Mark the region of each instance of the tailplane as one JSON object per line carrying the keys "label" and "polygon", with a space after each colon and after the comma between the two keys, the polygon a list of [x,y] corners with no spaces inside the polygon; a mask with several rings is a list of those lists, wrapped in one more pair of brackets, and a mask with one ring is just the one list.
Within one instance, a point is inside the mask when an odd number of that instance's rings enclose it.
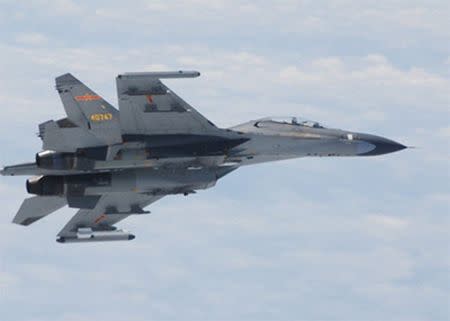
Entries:
{"label": "tailplane", "polygon": [[18,212],[14,218],[13,223],[27,226],[48,215],[65,206],[67,203],[66,199],[62,197],[48,196],[35,196],[24,200]]}

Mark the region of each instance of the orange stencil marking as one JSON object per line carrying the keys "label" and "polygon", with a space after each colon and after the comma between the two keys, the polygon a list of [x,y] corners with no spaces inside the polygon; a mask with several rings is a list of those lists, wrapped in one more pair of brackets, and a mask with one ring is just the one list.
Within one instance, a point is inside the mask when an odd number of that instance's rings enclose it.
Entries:
{"label": "orange stencil marking", "polygon": [[100,215],[95,221],[94,220],[95,224],[97,224],[103,220],[107,217],[105,214]]}
{"label": "orange stencil marking", "polygon": [[84,95],[76,96],[74,97],[76,101],[91,101],[100,100],[101,98],[100,96],[87,93]]}

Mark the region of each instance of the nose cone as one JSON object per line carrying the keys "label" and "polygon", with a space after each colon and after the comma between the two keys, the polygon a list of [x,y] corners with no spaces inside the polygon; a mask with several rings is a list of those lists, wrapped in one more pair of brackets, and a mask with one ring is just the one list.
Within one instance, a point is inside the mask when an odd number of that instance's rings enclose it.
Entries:
{"label": "nose cone", "polygon": [[386,154],[402,150],[407,147],[392,140],[387,139],[382,137],[368,134],[358,134],[358,139],[365,142],[369,143],[374,146],[375,146],[372,150],[358,154],[360,156],[372,156]]}

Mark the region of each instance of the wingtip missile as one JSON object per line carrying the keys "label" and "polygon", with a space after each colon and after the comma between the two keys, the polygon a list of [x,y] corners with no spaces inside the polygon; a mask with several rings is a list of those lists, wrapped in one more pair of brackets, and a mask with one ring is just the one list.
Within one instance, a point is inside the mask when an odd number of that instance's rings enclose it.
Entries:
{"label": "wingtip missile", "polygon": [[123,230],[115,230],[99,231],[95,231],[90,228],[78,228],[77,233],[72,236],[60,236],[55,240],[60,243],[72,243],[93,242],[116,241],[124,241],[131,240],[135,239],[135,235],[132,234],[127,231]]}
{"label": "wingtip missile", "polygon": [[200,76],[200,72],[196,71],[186,71],[180,70],[178,71],[172,71],[150,72],[128,72],[118,75],[118,78],[127,77],[136,77],[155,78],[159,79],[178,78],[193,78],[198,77]]}

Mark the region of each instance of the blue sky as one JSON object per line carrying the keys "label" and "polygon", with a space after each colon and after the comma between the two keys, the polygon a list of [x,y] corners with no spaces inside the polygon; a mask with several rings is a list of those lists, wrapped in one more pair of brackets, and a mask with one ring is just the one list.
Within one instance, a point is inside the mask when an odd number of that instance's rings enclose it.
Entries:
{"label": "blue sky", "polygon": [[376,158],[300,159],[243,168],[222,179],[215,188],[187,197],[167,197],[151,206],[152,215],[132,217],[118,224],[138,235],[133,242],[80,245],[62,245],[55,242],[55,235],[75,211],[66,208],[26,228],[9,223],[26,195],[23,177],[0,179],[0,319],[9,321],[152,320],[449,320],[449,298],[450,116],[450,5],[448,1],[298,1],[256,2],[208,0],[176,1],[0,1],[0,91],[1,113],[0,122],[1,164],[8,164],[31,160],[42,145],[36,135],[38,123],[65,115],[54,87],[54,77],[70,71],[116,106],[115,75],[127,71],[195,69],[203,73],[198,79],[166,81],[169,86],[217,125],[228,126],[267,115],[297,115],[320,121],[329,126],[379,134],[418,148]]}

